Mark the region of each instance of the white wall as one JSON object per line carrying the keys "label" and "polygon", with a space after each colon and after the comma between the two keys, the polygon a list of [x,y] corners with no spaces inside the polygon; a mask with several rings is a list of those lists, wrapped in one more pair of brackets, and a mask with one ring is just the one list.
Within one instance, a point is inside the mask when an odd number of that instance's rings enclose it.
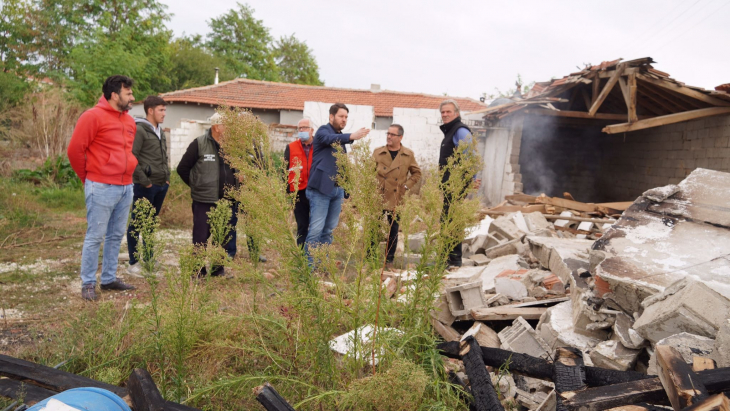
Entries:
{"label": "white wall", "polygon": [[210,125],[206,123],[193,120],[185,120],[180,122],[179,127],[171,129],[169,138],[170,140],[170,150],[169,155],[170,167],[174,170],[177,166],[190,143],[196,138],[204,134]]}
{"label": "white wall", "polygon": [[443,134],[439,127],[441,121],[440,117],[440,113],[438,109],[423,109],[401,108],[394,108],[393,115],[393,123],[401,125],[404,129],[403,145],[413,150],[419,165],[424,168],[438,165],[438,159],[441,142],[443,138]]}

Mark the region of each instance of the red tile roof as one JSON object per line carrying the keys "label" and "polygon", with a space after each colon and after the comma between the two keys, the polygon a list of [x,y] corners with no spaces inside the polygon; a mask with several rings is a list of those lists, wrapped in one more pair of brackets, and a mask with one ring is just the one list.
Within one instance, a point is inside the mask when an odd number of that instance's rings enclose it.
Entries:
{"label": "red tile roof", "polygon": [[301,85],[244,79],[237,79],[213,85],[160,94],[168,102],[180,102],[222,105],[260,109],[291,110],[303,110],[305,101],[324,102],[340,102],[348,104],[373,106],[376,116],[393,116],[393,108],[422,108],[437,109],[441,101],[450,97],[458,102],[462,111],[467,112],[486,108],[485,104],[473,99],[440,96],[415,93],[398,92],[385,90],[377,91]]}

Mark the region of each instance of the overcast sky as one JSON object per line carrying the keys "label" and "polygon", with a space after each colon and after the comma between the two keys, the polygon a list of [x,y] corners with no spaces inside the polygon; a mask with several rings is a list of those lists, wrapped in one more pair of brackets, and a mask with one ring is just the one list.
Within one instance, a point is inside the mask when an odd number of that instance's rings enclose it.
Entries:
{"label": "overcast sky", "polygon": [[[595,64],[618,58],[630,59],[649,56],[656,61],[654,67],[687,84],[711,89],[720,84],[730,82],[730,23],[730,0],[548,1],[544,0],[490,1],[373,0],[349,1],[307,0],[303,1],[251,0],[247,2],[255,11],[254,16],[269,27],[274,38],[294,33],[312,49],[320,68],[320,76],[328,87],[369,88],[372,83],[380,84],[383,89],[477,98],[484,92],[513,88],[518,72],[526,83],[562,77],[589,63]],[[208,34],[207,21],[236,7],[236,0],[162,0],[174,16],[169,24],[176,34]]]}

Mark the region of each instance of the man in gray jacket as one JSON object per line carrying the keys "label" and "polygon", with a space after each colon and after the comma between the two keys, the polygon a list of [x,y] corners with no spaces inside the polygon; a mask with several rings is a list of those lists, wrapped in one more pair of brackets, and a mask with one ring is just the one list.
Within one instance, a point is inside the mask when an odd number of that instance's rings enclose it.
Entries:
{"label": "man in gray jacket", "polygon": [[137,158],[138,164],[133,173],[134,192],[132,217],[127,230],[127,240],[129,256],[129,265],[126,273],[133,275],[140,275],[141,268],[136,254],[139,236],[134,227],[134,223],[136,219],[134,208],[139,199],[146,198],[155,209],[155,216],[159,214],[168,190],[170,177],[167,152],[167,141],[161,126],[166,114],[166,103],[160,96],[148,96],[143,102],[146,118],[135,118],[137,128],[132,149],[133,155]]}

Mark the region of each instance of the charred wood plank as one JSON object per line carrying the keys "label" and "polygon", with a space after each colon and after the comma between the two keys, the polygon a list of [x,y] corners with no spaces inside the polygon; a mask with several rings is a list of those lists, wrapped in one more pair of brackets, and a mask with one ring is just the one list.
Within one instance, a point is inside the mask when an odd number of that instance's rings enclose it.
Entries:
{"label": "charred wood plank", "polygon": [[570,347],[562,347],[556,349],[555,358],[555,362],[553,365],[553,380],[555,385],[557,404],[556,411],[567,411],[568,409],[563,403],[563,399],[560,394],[567,391],[576,391],[581,390],[587,387],[585,380],[585,367],[583,362],[582,353],[580,350]]}
{"label": "charred wood plank", "polygon": [[165,408],[165,401],[159,391],[147,369],[137,368],[133,370],[127,382],[127,388],[135,411],[163,411]]}
{"label": "charred wood plank", "polygon": [[460,354],[465,367],[465,370],[470,382],[473,398],[474,408],[478,411],[483,411],[504,410],[502,405],[492,384],[490,375],[487,371],[482,357],[482,353],[480,348],[473,336],[470,336],[460,343],[461,347]]}
{"label": "charred wood plank", "polygon": [[684,360],[682,356],[675,347],[659,345],[655,347],[656,353],[657,365],[659,369],[659,378],[675,411],[681,410],[704,400],[709,396],[707,389],[690,366]]}
{"label": "charred wood plank", "polygon": [[681,411],[730,411],[730,402],[726,396],[722,394],[717,394],[702,401],[692,406],[686,408]]}
{"label": "charred wood plank", "polygon": [[32,381],[37,385],[58,392],[73,388],[84,387],[94,387],[108,390],[122,397],[127,396],[127,390],[124,388],[104,383],[85,377],[19,359],[5,355],[0,354],[0,375],[19,380],[28,380]]}
{"label": "charred wood plank", "polygon": [[23,400],[24,403],[28,405],[33,405],[47,398],[56,394],[56,392],[32,384],[10,379],[0,379],[0,396],[10,398],[14,400]]}
{"label": "charred wood plank", "polygon": [[[553,365],[546,360],[528,355],[490,347],[481,347],[483,358],[486,366],[499,367],[509,360],[510,364],[510,371],[518,373],[535,378],[552,381],[553,373]],[[595,387],[627,382],[654,378],[638,372],[610,370],[596,367],[585,367],[587,386]],[[447,342],[436,345],[443,356],[459,359],[459,342]]]}
{"label": "charred wood plank", "polygon": [[262,404],[267,411],[294,411],[294,409],[269,383],[264,383],[266,384],[254,388],[254,393],[258,402]]}
{"label": "charred wood plank", "polygon": [[[670,404],[659,377],[587,389],[580,391],[564,392],[559,395],[563,398],[563,403],[571,410],[599,411],[644,402],[654,404]],[[698,379],[708,390],[712,394],[721,392],[730,388],[730,368],[719,368],[721,369],[708,370],[697,373]]]}

